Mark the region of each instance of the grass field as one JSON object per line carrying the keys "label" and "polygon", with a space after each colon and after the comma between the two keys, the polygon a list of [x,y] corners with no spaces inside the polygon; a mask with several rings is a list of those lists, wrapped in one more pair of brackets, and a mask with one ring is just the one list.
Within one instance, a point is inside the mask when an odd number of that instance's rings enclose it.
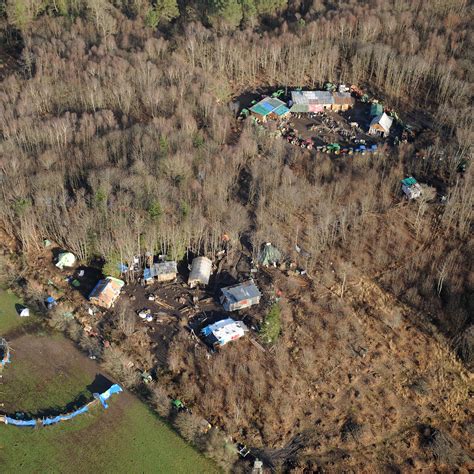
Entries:
{"label": "grass field", "polygon": [[21,300],[9,290],[0,289],[0,336],[5,335],[9,332],[19,327],[32,325],[37,322],[37,318],[33,315],[26,318],[21,318],[17,313],[15,307],[16,304],[21,304]]}
{"label": "grass field", "polygon": [[[91,412],[61,424],[43,428],[23,428],[0,424],[0,472],[10,473],[53,472],[82,473],[90,472],[185,473],[209,473],[218,472],[216,466],[188,445],[141,402],[127,391],[113,396],[107,410],[98,405]],[[0,331],[14,335],[9,341],[13,350],[11,363],[5,369],[0,380],[0,410],[10,414],[20,411],[43,415],[50,409],[57,411],[66,410],[70,402],[79,398],[90,399],[93,391],[101,391],[106,377],[95,362],[90,360],[76,349],[70,341],[59,335],[33,332],[27,329],[18,331],[24,324],[30,326],[15,315],[14,306],[19,300],[4,291],[0,294],[1,322]]]}

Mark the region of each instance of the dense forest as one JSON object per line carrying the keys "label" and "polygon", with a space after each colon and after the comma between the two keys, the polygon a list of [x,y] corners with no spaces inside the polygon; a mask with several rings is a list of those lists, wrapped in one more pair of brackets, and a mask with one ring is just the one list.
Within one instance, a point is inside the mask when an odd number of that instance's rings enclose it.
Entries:
{"label": "dense forest", "polygon": [[[222,0],[177,1],[173,0],[12,0],[2,4],[2,62],[0,90],[0,226],[5,234],[15,239],[24,256],[40,249],[44,238],[51,239],[86,263],[98,258],[110,263],[131,262],[136,255],[164,253],[181,261],[188,251],[214,256],[221,248],[224,233],[236,244],[249,243],[254,254],[268,240],[328,286],[360,273],[376,279],[380,286],[436,325],[469,369],[474,365],[472,208],[474,203],[473,173],[470,164],[473,137],[472,116],[473,57],[472,7],[464,0],[350,0],[346,1]],[[380,97],[419,131],[417,141],[385,148],[383,153],[344,160],[291,147],[254,127],[250,121],[237,122],[235,113],[244,106],[247,93],[284,87],[318,87],[327,81],[361,85]],[[420,200],[401,206],[400,179],[413,174],[446,197],[444,203]],[[295,251],[295,234],[304,254]]]}

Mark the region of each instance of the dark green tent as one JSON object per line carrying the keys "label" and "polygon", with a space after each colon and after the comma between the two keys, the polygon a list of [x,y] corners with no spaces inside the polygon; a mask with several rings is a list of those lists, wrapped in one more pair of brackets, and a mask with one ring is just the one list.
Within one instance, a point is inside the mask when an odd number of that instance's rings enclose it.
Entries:
{"label": "dark green tent", "polygon": [[280,251],[270,243],[266,243],[263,247],[260,252],[258,260],[261,265],[267,266],[279,263],[282,257]]}

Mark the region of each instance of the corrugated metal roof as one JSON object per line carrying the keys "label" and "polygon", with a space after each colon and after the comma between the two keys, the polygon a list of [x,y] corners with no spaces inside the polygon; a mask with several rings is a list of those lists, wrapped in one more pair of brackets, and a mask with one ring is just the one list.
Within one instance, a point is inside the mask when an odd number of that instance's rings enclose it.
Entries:
{"label": "corrugated metal roof", "polygon": [[177,273],[177,263],[174,261],[167,261],[165,262],[154,263],[150,268],[144,268],[144,278],[149,279],[155,277],[159,275],[164,275],[172,273]]}
{"label": "corrugated metal roof", "polygon": [[354,100],[350,93],[346,92],[336,92],[332,94],[334,98],[334,103],[338,105],[352,105],[354,102]]}
{"label": "corrugated metal roof", "polygon": [[221,290],[224,297],[230,302],[236,302],[261,296],[260,291],[252,280],[249,280],[240,284],[239,284],[224,288]]}
{"label": "corrugated metal roof", "polygon": [[293,102],[294,104],[303,105],[330,105],[334,103],[334,98],[331,92],[325,91],[292,91],[291,93]]}
{"label": "corrugated metal roof", "polygon": [[105,279],[99,281],[90,294],[89,297],[90,300],[96,300],[98,305],[108,308],[110,308],[119,295],[122,287],[125,283],[121,280],[112,277],[108,277]]}

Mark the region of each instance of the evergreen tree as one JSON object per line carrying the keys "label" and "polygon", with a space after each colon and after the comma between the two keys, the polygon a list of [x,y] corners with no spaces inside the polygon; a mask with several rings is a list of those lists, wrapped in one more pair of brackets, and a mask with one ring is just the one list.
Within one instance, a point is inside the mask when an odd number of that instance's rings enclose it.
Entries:
{"label": "evergreen tree", "polygon": [[235,28],[239,26],[243,16],[242,11],[242,7],[239,0],[210,0],[208,19],[213,26],[218,27],[224,27]]}
{"label": "evergreen tree", "polygon": [[161,23],[170,21],[178,17],[180,13],[179,10],[178,5],[176,0],[157,0],[154,4],[148,11],[145,20],[150,27],[155,28]]}
{"label": "evergreen tree", "polygon": [[255,0],[256,9],[259,15],[271,15],[286,8],[288,3],[287,0]]}
{"label": "evergreen tree", "polygon": [[254,0],[241,0],[241,4],[243,16],[243,22],[245,25],[249,25],[253,26],[255,22],[257,15],[257,11]]}

